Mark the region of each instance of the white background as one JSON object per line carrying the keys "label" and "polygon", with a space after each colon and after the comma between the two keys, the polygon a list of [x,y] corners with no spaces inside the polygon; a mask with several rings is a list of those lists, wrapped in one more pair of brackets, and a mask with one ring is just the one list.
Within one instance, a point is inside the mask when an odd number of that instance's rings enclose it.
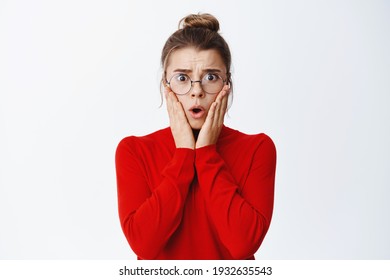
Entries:
{"label": "white background", "polygon": [[159,61],[162,47],[168,36],[176,30],[178,21],[189,13],[210,12],[220,20],[222,34],[232,49],[235,98],[225,125],[247,133],[265,132],[274,140],[278,153],[274,217],[268,234],[256,255],[257,259],[390,259],[390,147],[390,35],[390,2],[386,1],[172,1],[125,1],[91,0],[43,1],[0,0],[0,259],[128,259],[135,258],[121,231],[117,211],[114,153],[118,142],[127,135],[142,135],[167,126],[168,120],[164,105],[160,108],[159,80],[161,72]]}

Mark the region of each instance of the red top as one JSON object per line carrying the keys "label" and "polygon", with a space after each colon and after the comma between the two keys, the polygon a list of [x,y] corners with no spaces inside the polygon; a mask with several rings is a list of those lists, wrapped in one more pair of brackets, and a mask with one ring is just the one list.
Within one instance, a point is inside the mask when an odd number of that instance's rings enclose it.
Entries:
{"label": "red top", "polygon": [[248,135],[224,126],[222,130],[217,144],[204,147],[195,150],[184,148],[176,148],[170,127],[142,137],[126,137],[119,143],[116,153],[116,163],[119,215],[122,229],[131,247],[139,259],[253,259],[269,227],[273,210],[276,151],[272,141],[266,134]]}

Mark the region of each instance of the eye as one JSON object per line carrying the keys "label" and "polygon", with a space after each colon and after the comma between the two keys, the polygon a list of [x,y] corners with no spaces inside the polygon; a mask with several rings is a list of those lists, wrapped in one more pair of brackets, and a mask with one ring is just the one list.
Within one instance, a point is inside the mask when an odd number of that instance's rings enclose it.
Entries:
{"label": "eye", "polygon": [[183,83],[188,81],[189,79],[189,77],[187,75],[183,74],[178,74],[177,76],[176,74],[175,80],[178,82]]}
{"label": "eye", "polygon": [[210,82],[215,81],[219,79],[219,76],[215,74],[209,73],[208,73],[204,76],[204,80],[207,82]]}

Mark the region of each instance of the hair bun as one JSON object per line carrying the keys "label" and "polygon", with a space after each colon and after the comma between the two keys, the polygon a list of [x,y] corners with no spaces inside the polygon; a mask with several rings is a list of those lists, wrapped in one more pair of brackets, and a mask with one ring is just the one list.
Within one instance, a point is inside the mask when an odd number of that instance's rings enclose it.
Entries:
{"label": "hair bun", "polygon": [[217,19],[213,16],[210,14],[204,13],[202,14],[191,14],[183,18],[179,23],[179,28],[184,28],[182,29],[191,28],[205,28],[215,32],[219,32],[219,23]]}

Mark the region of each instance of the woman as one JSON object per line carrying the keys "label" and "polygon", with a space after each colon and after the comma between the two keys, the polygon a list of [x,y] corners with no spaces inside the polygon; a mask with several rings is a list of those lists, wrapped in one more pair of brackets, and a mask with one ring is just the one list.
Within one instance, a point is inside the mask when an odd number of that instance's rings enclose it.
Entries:
{"label": "woman", "polygon": [[266,134],[247,135],[227,127],[223,123],[232,86],[230,73],[231,57],[228,45],[218,32],[219,24],[216,18],[208,14],[188,15],[180,21],[182,27],[169,37],[163,49],[161,61],[164,72],[162,82],[171,126],[142,137],[126,137],[119,143],[116,154],[116,160],[119,212],[122,229],[131,247],[139,259],[253,259],[269,227],[273,209],[276,151],[272,141]]}

